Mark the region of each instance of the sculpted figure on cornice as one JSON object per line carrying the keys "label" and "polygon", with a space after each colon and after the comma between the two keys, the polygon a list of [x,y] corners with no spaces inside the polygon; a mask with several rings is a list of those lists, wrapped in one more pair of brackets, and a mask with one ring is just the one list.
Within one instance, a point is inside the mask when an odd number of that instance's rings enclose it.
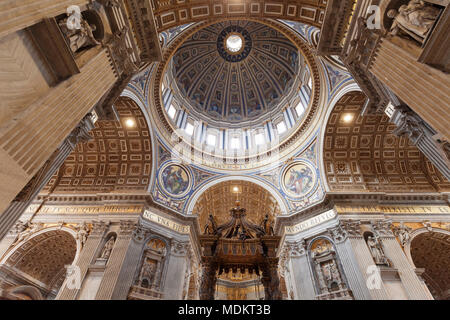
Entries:
{"label": "sculpted figure on cornice", "polygon": [[388,17],[395,19],[391,27],[391,33],[394,35],[405,34],[422,44],[424,42],[440,13],[439,9],[431,4],[421,0],[411,0],[407,5],[403,5],[397,10],[393,9],[388,12]]}
{"label": "sculpted figure on cornice", "polygon": [[267,235],[274,235],[274,220],[269,218],[269,214],[266,214],[261,224],[261,226],[264,230],[266,234]]}
{"label": "sculpted figure on cornice", "polygon": [[33,223],[29,221],[25,223],[24,223],[20,221],[16,224],[16,227],[15,227],[18,232],[17,236],[13,244],[13,246],[21,242],[26,240],[34,233],[42,229],[43,225],[42,223]]}
{"label": "sculpted figure on cornice", "polygon": [[399,226],[394,228],[394,233],[398,238],[400,242],[403,247],[407,244],[410,239],[410,233],[412,230],[412,228],[405,226],[403,222],[401,222]]}
{"label": "sculpted figure on cornice", "polygon": [[79,239],[82,246],[86,243],[88,235],[89,235],[89,229],[86,223],[83,223],[77,227],[77,239]]}

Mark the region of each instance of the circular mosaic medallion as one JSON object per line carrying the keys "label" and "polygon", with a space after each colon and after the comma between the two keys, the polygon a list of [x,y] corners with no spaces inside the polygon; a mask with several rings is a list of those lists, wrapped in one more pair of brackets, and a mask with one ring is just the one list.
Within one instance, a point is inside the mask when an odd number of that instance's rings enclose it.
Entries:
{"label": "circular mosaic medallion", "polygon": [[286,194],[292,197],[296,198],[300,198],[305,196],[309,194],[313,189],[316,185],[317,177],[315,169],[309,164],[305,162],[296,162],[285,169],[282,175],[282,182],[281,184]]}
{"label": "circular mosaic medallion", "polygon": [[252,40],[248,31],[241,27],[237,25],[230,25],[221,31],[218,37],[217,42],[217,48],[219,53],[221,57],[227,61],[232,62],[237,62],[241,61],[247,57],[251,50],[252,46]]}
{"label": "circular mosaic medallion", "polygon": [[159,177],[160,183],[162,187],[168,194],[179,197],[185,195],[189,191],[190,181],[190,177],[188,172],[185,168],[180,165],[174,164],[169,164],[160,171]]}

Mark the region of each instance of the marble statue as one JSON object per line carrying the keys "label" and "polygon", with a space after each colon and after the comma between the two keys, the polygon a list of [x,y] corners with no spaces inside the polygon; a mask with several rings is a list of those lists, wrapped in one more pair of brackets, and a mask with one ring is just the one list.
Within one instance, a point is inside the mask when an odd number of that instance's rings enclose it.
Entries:
{"label": "marble statue", "polygon": [[375,262],[375,264],[380,265],[389,265],[389,262],[387,258],[384,253],[384,251],[380,242],[378,239],[372,236],[369,236],[367,240],[367,244],[369,248],[373,258]]}
{"label": "marble statue", "polygon": [[147,261],[145,261],[142,269],[141,276],[141,284],[144,279],[147,279],[149,288],[150,287],[153,286],[154,282],[155,282],[156,272],[156,267],[155,263]]}
{"label": "marble statue", "polygon": [[399,226],[399,227],[394,229],[395,233],[399,239],[400,242],[403,247],[407,244],[410,239],[410,233],[412,229],[404,225],[403,221]]}
{"label": "marble statue", "polygon": [[73,53],[75,53],[79,51],[83,48],[100,44],[95,38],[93,34],[96,30],[96,26],[93,24],[90,25],[85,19],[81,19],[80,23],[81,27],[80,29],[70,29],[67,24],[68,18],[65,18],[58,23],[62,31],[69,41],[69,45]]}
{"label": "marble statue", "polygon": [[83,223],[82,225],[78,227],[77,238],[78,239],[80,240],[82,247],[86,243],[89,231],[87,226],[86,223]]}
{"label": "marble statue", "polygon": [[36,232],[42,228],[42,224],[34,223],[33,223],[29,221],[25,223],[21,223],[18,227],[18,230],[20,230],[13,244],[14,245],[15,245],[23,241],[28,239],[32,234]]}
{"label": "marble statue", "polygon": [[114,237],[110,237],[110,238],[106,243],[101,253],[101,256],[99,256],[103,259],[108,260],[110,256],[115,243],[115,241]]}
{"label": "marble statue", "polygon": [[407,34],[414,39],[422,43],[424,42],[435,22],[440,12],[439,8],[420,0],[412,0],[406,5],[402,5],[398,10],[392,9],[387,13],[388,17],[394,19],[391,29],[392,35],[397,35],[402,32]]}

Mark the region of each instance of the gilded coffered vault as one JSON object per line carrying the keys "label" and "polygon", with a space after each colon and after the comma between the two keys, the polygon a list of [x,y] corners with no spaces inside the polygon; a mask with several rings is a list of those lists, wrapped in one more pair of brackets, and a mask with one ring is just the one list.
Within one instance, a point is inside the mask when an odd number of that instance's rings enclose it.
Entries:
{"label": "gilded coffered vault", "polygon": [[0,300],[374,300],[450,300],[450,149],[448,129],[450,111],[449,38],[450,9],[448,0],[298,0],[212,0],[75,0],[68,9],[66,0],[8,1],[12,8],[0,5],[0,206]]}
{"label": "gilded coffered vault", "polygon": [[92,140],[85,144],[79,144],[75,150],[68,156],[61,168],[57,171],[43,190],[44,192],[83,193],[114,192],[145,191],[149,187],[152,161],[151,141],[148,124],[140,108],[130,98],[121,97],[114,105],[118,120],[99,120],[91,132]]}
{"label": "gilded coffered vault", "polygon": [[389,122],[389,118],[385,115],[361,116],[360,113],[366,98],[362,93],[355,92],[347,94],[341,98],[334,108],[329,118],[324,137],[324,164],[328,183],[332,191],[342,191],[409,192],[422,192],[449,191],[449,183],[425,156],[405,137],[398,137],[395,133],[396,126]]}

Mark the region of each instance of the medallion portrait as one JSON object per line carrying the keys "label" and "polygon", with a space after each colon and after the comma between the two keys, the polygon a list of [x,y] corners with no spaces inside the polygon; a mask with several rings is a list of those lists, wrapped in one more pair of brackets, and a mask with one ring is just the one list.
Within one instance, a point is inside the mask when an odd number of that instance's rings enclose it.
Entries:
{"label": "medallion portrait", "polygon": [[316,177],[315,170],[311,166],[303,162],[299,162],[289,167],[288,167],[284,174],[282,184],[286,193],[293,197],[301,197],[307,195],[313,188],[316,182]]}
{"label": "medallion portrait", "polygon": [[161,177],[161,181],[165,190],[169,193],[173,195],[178,196],[184,194],[187,190],[189,186],[189,177],[187,171],[182,167],[178,165],[168,165],[162,172]]}

